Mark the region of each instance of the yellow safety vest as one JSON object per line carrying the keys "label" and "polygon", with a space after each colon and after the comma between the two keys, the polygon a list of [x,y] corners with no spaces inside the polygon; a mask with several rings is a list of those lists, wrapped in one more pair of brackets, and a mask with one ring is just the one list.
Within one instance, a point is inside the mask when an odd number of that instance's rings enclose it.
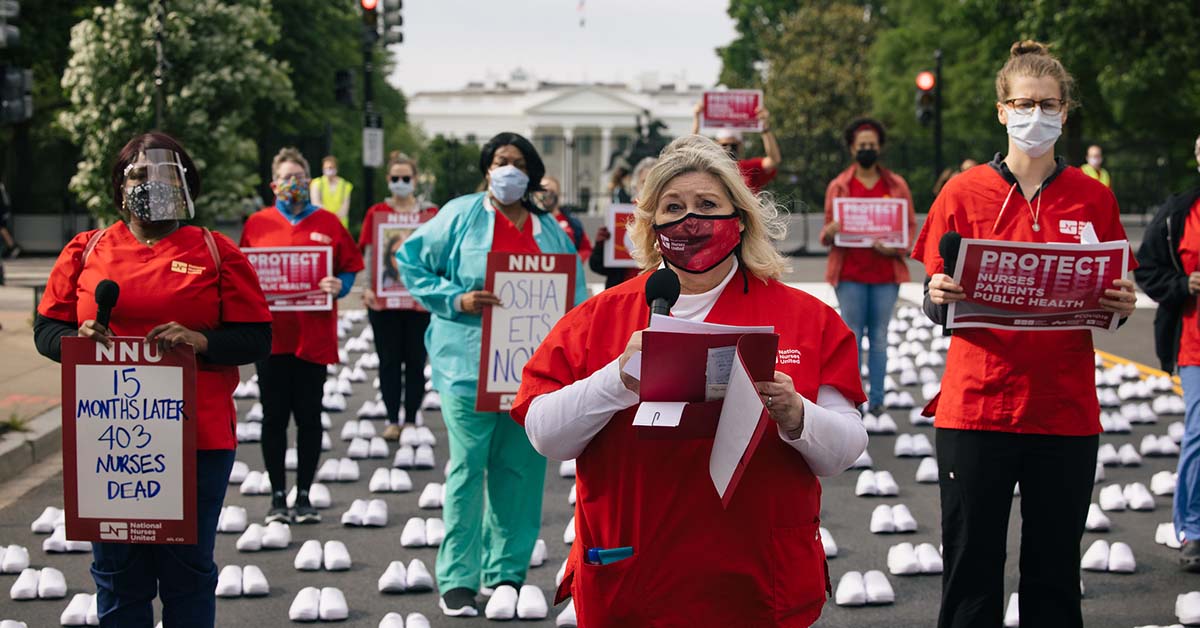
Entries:
{"label": "yellow safety vest", "polygon": [[1084,164],[1081,169],[1085,175],[1097,180],[1107,187],[1111,187],[1111,180],[1107,169],[1101,168],[1098,173],[1090,164]]}
{"label": "yellow safety vest", "polygon": [[315,179],[314,183],[320,193],[323,208],[338,215],[343,225],[348,228],[348,212],[344,214],[342,209],[345,199],[349,198],[353,189],[353,185],[343,177],[339,177],[338,184],[330,186],[327,176],[322,176]]}

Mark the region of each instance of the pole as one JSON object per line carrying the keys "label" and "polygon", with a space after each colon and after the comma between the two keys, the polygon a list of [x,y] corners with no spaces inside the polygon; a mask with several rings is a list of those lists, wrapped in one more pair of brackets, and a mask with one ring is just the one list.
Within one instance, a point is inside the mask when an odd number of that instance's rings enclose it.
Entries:
{"label": "pole", "polygon": [[166,11],[165,4],[166,0],[157,0],[156,5],[156,19],[155,34],[156,66],[154,72],[155,96],[155,128],[163,131],[164,123],[164,114],[166,61],[164,48],[165,34],[165,15]]}
{"label": "pole", "polygon": [[934,51],[935,63],[935,83],[936,87],[934,91],[935,101],[934,105],[935,113],[934,143],[935,147],[935,177],[939,177],[944,169],[943,142],[942,107],[943,100],[942,95],[945,88],[942,73],[942,52],[940,48]]}
{"label": "pole", "polygon": [[[365,37],[362,45],[363,61],[363,90],[364,126],[369,125],[374,116],[373,91],[372,77],[373,71],[373,59],[374,46],[369,37]],[[364,164],[363,171],[363,183],[364,195],[363,217],[369,208],[373,204],[374,184],[374,168]]]}

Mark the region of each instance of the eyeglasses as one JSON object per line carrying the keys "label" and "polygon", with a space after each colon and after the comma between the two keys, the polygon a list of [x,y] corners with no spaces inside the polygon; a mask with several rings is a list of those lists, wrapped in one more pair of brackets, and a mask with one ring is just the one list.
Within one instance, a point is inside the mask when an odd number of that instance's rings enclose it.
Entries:
{"label": "eyeglasses", "polygon": [[390,176],[390,180],[392,183],[402,181],[406,183],[410,183],[413,177],[410,176]]}
{"label": "eyeglasses", "polygon": [[1017,114],[1028,115],[1032,114],[1035,107],[1040,108],[1043,113],[1052,115],[1057,114],[1062,112],[1066,104],[1064,100],[1056,98],[1045,99],[1038,101],[1026,98],[1007,99],[1002,103],[1012,108]]}

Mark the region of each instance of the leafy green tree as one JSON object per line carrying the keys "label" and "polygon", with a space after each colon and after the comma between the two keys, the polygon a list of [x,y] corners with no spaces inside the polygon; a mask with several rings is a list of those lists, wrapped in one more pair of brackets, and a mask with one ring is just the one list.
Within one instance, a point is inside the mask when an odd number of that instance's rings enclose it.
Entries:
{"label": "leafy green tree", "polygon": [[434,179],[433,191],[430,200],[439,206],[456,197],[476,191],[482,179],[478,166],[480,155],[480,148],[472,143],[465,143],[438,135],[429,142],[423,154],[421,165]]}
{"label": "leafy green tree", "polygon": [[800,7],[800,0],[730,0],[728,14],[734,21],[739,37],[728,45],[716,49],[723,62],[719,82],[731,88],[750,88],[760,86],[762,82],[761,65],[764,61],[763,48],[759,36],[761,32],[775,28],[780,18],[786,13]]}

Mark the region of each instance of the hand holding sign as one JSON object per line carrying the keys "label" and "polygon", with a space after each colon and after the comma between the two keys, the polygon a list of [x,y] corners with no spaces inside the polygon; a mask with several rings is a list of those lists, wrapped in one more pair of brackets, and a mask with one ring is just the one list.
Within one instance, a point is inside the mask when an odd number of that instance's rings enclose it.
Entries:
{"label": "hand holding sign", "polygon": [[154,327],[145,337],[145,343],[157,343],[162,350],[168,350],[179,344],[188,345],[194,348],[197,353],[205,353],[208,349],[208,339],[202,333],[191,330],[174,321]]}
{"label": "hand holding sign", "polygon": [[83,322],[78,329],[78,336],[84,338],[88,338],[108,347],[112,347],[112,337],[107,327],[98,323],[97,321],[90,319]]}
{"label": "hand holding sign", "polygon": [[1136,295],[1133,282],[1127,279],[1118,279],[1113,281],[1113,285],[1118,289],[1107,289],[1104,297],[1099,299],[1100,305],[1105,309],[1119,314],[1121,318],[1126,318],[1132,314],[1136,305]]}
{"label": "hand holding sign", "polygon": [[965,300],[965,294],[962,287],[946,274],[942,273],[937,273],[932,276],[929,283],[929,292],[931,301],[938,305],[946,305],[952,302]]}
{"label": "hand holding sign", "polygon": [[486,306],[502,305],[500,299],[494,294],[486,290],[466,292],[462,297],[461,304],[462,310],[467,313],[476,314],[481,314]]}

